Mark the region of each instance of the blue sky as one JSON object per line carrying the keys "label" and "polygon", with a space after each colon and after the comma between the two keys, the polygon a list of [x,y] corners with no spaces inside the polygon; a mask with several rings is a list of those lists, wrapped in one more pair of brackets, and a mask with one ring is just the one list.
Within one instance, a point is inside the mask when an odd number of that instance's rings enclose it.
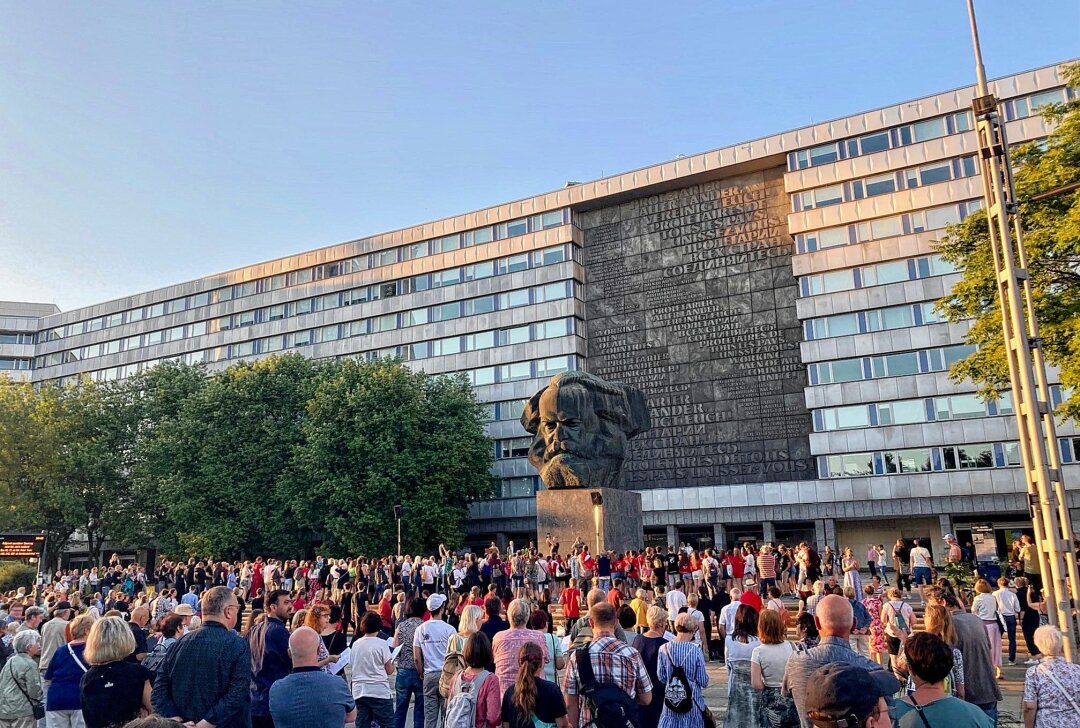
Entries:
{"label": "blue sky", "polygon": [[[43,300],[67,309],[562,187],[564,181],[590,179],[963,85],[974,81],[965,7],[961,0],[867,2],[390,2],[68,3],[0,0],[0,300]],[[977,5],[988,74],[993,77],[1079,56],[1080,2],[1045,0],[1035,3],[983,0]]]}

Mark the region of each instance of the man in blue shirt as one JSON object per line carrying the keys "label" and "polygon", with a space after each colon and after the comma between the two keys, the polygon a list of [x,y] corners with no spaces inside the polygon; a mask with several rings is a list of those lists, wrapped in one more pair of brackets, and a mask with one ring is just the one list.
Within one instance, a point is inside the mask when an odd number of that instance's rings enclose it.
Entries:
{"label": "man in blue shirt", "polygon": [[786,667],[782,691],[786,695],[791,695],[795,701],[802,728],[812,728],[812,724],[807,717],[807,687],[811,677],[818,668],[830,663],[852,664],[871,671],[883,669],[880,665],[858,654],[853,650],[849,641],[854,621],[854,616],[851,602],[838,595],[829,595],[820,600],[815,610],[815,618],[821,637],[819,645],[791,657]]}
{"label": "man in blue shirt", "polygon": [[197,585],[192,585],[188,593],[184,594],[181,598],[181,603],[188,605],[197,615],[199,612],[199,596],[197,593]]}
{"label": "man in blue shirt", "polygon": [[356,707],[347,683],[341,677],[324,672],[318,665],[318,648],[322,639],[316,631],[308,627],[301,627],[293,633],[288,642],[292,657],[293,670],[291,674],[273,684],[269,692],[269,710],[276,728],[341,728],[355,719]]}
{"label": "man in blue shirt", "polygon": [[251,684],[251,712],[253,728],[273,728],[269,704],[270,689],[275,683],[288,675],[292,666],[289,653],[289,635],[285,624],[292,612],[292,604],[287,591],[274,589],[264,599],[266,619],[251,628],[247,638],[251,656],[251,666],[253,677]]}

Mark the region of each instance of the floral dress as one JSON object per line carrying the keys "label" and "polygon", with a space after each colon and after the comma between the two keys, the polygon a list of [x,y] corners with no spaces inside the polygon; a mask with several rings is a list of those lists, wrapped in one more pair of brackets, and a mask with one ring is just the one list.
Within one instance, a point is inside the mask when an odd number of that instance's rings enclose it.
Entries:
{"label": "floral dress", "polygon": [[863,599],[863,603],[871,618],[871,624],[869,638],[869,648],[872,653],[885,654],[888,650],[884,624],[881,620],[882,600],[877,596],[870,596]]}

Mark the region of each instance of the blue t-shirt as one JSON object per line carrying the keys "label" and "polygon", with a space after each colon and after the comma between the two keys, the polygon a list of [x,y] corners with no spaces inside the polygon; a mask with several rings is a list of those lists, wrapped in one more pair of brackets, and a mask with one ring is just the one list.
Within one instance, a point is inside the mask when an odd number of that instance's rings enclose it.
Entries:
{"label": "blue t-shirt", "polygon": [[341,728],[344,724],[345,715],[356,706],[345,680],[339,675],[331,675],[316,667],[295,668],[292,674],[274,683],[270,689],[269,700],[270,713],[276,728]]}

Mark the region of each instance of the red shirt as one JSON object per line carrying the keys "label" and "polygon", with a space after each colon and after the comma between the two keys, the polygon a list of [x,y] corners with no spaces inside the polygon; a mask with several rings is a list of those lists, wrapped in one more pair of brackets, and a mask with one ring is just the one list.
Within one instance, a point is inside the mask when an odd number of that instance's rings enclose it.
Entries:
{"label": "red shirt", "polygon": [[606,601],[618,610],[622,605],[622,595],[620,591],[616,589],[612,589],[607,593]]}
{"label": "red shirt", "polygon": [[378,605],[379,614],[383,625],[387,630],[391,630],[393,626],[392,617],[392,605],[389,599],[381,599]]}
{"label": "red shirt", "polygon": [[576,618],[580,617],[580,591],[575,587],[569,587],[563,590],[560,601],[563,606],[564,614],[565,618]]}

